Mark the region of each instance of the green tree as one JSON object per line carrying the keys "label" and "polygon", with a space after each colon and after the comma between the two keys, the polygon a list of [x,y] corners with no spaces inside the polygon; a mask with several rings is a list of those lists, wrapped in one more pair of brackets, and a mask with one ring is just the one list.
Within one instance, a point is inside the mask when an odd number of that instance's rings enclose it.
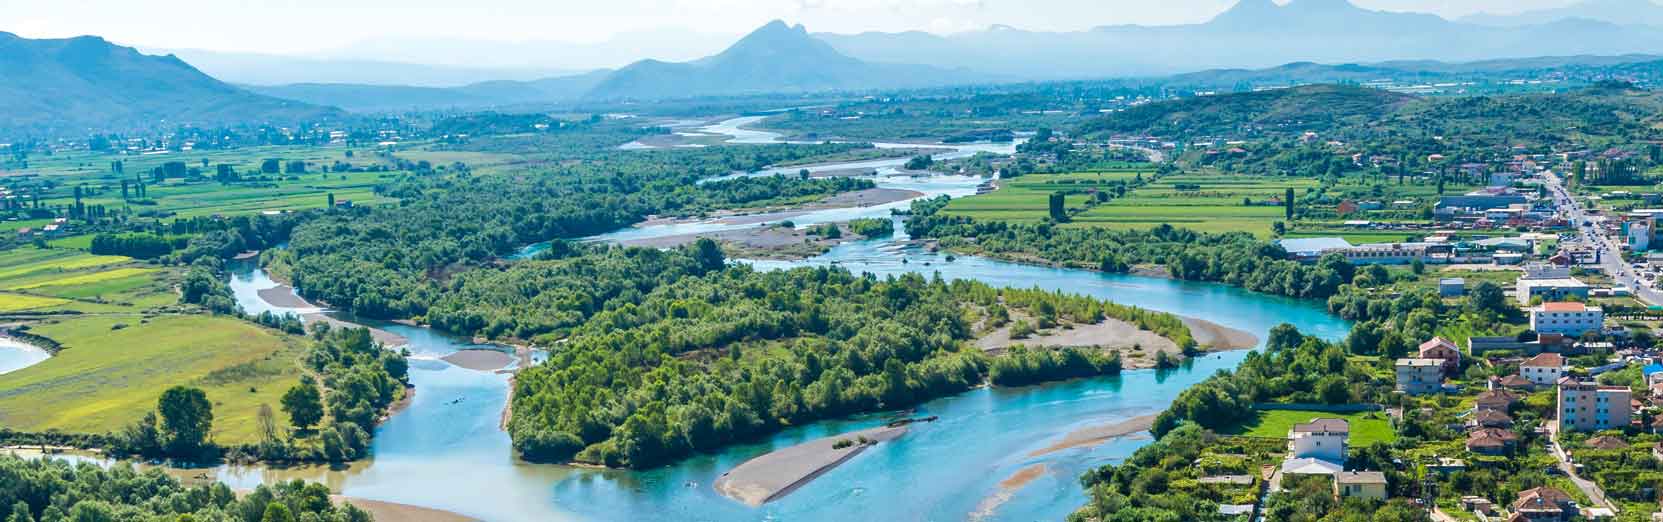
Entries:
{"label": "green tree", "polygon": [[1049,205],[1049,212],[1051,219],[1059,223],[1068,221],[1065,206],[1065,195],[1061,192],[1054,192],[1049,197],[1048,203]]}
{"label": "green tree", "polygon": [[273,501],[268,503],[260,522],[296,522],[295,518],[287,506],[280,502]]}
{"label": "green tree", "polygon": [[1469,292],[1467,298],[1467,307],[1474,312],[1490,312],[1505,315],[1509,309],[1503,289],[1492,281],[1479,281]]}
{"label": "green tree", "polygon": [[175,386],[165,391],[158,401],[159,428],[163,443],[163,449],[169,456],[184,457],[200,457],[203,451],[212,427],[213,418],[212,405],[202,390],[183,386]]}
{"label": "green tree", "polygon": [[321,421],[325,413],[321,395],[312,379],[308,376],[285,392],[281,399],[281,407],[289,416],[292,425],[302,430],[308,429]]}
{"label": "green tree", "polygon": [[1285,215],[1285,219],[1290,221],[1294,219],[1295,211],[1295,200],[1294,189],[1290,187],[1285,189],[1284,197]]}

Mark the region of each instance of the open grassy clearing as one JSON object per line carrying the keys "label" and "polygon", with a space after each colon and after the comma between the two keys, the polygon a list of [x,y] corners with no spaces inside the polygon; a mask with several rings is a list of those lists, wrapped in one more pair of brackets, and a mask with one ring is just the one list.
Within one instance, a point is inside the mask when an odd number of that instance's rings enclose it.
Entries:
{"label": "open grassy clearing", "polygon": [[0,313],[9,312],[16,312],[50,307],[69,303],[67,299],[8,293],[0,293]]}
{"label": "open grassy clearing", "polygon": [[1152,175],[1152,171],[1136,169],[1058,174],[1035,174],[999,181],[1000,188],[992,193],[956,199],[945,209],[945,213],[968,216],[977,219],[1028,222],[1039,222],[1049,217],[1049,195],[1058,191],[1065,192],[1065,206],[1073,209],[1084,208],[1093,190],[1110,190],[1117,184],[1130,183],[1141,176],[1146,178]]}
{"label": "open grassy clearing", "polygon": [[1346,420],[1350,426],[1350,445],[1355,448],[1365,447],[1375,443],[1389,443],[1395,440],[1395,434],[1384,412],[1373,412],[1342,414],[1297,410],[1269,410],[1258,412],[1254,423],[1238,427],[1231,434],[1281,439],[1286,437],[1295,424],[1308,422],[1315,418],[1338,418]]}
{"label": "open grassy clearing", "polygon": [[151,410],[163,390],[178,383],[202,387],[215,406],[214,438],[223,443],[255,442],[255,417],[259,404],[270,404],[275,409],[282,393],[299,379],[300,370],[295,361],[302,349],[303,341],[234,318],[180,315],[165,315],[142,320],[139,316],[99,316],[75,318],[34,326],[33,331],[59,341],[66,349],[45,362],[0,377],[0,425],[27,431],[55,429],[72,432],[101,433],[121,428]]}
{"label": "open grassy clearing", "polygon": [[[1166,177],[1137,189],[1128,195],[1074,216],[1071,226],[1147,229],[1166,224],[1210,232],[1248,232],[1264,237],[1270,236],[1272,223],[1283,219],[1286,211],[1279,205],[1270,204],[1271,198],[1281,198],[1289,187],[1300,193],[1317,186],[1317,180],[1301,178],[1259,177],[1224,175],[1177,175]],[[1248,200],[1254,205],[1244,205]]]}
{"label": "open grassy clearing", "polygon": [[120,280],[155,273],[159,269],[129,267],[105,270],[49,279],[48,280],[10,287],[14,290],[25,290],[46,287],[83,286],[97,284],[115,280]]}
{"label": "open grassy clearing", "polygon": [[73,250],[50,248],[46,249],[20,248],[0,253],[0,285],[13,280],[44,273],[65,272],[130,262],[131,258],[120,256],[97,256]]}

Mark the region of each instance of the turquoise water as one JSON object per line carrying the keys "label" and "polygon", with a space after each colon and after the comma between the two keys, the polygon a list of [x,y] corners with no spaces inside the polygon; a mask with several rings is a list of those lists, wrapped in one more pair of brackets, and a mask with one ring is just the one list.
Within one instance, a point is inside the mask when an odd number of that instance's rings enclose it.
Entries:
{"label": "turquoise water", "polygon": [[[340,469],[219,468],[215,476],[241,487],[292,477],[320,481],[349,496],[440,508],[488,520],[849,521],[1059,520],[1086,501],[1076,477],[1090,468],[1123,460],[1149,439],[1135,434],[1093,447],[1066,450],[1039,457],[1027,456],[1080,428],[1115,423],[1161,411],[1179,392],[1220,370],[1232,369],[1246,354],[1241,351],[1207,355],[1171,371],[1129,371],[1123,375],[1020,388],[983,388],[920,405],[911,415],[941,417],[938,422],[916,425],[905,437],[876,446],[781,499],[755,509],[717,495],[711,484],[724,472],[757,455],[825,436],[881,424],[894,412],[814,423],[657,469],[641,471],[598,470],[517,462],[499,423],[509,387],[506,375],[458,368],[436,358],[468,346],[467,341],[422,328],[391,324],[376,325],[410,339],[415,400],[376,431],[373,459]],[[907,245],[898,228],[895,239],[845,243],[818,257],[798,262],[744,261],[764,270],[833,265],[884,276],[913,272],[953,279],[976,279],[995,286],[1060,290],[1198,318],[1265,336],[1274,325],[1290,322],[1306,333],[1332,339],[1343,338],[1351,325],[1325,312],[1320,303],[1253,293],[1221,285],[1015,264],[970,256],[954,259]],[[893,165],[860,165],[879,169],[878,185],[956,197],[972,193],[980,178],[949,176],[914,178],[893,175]],[[712,222],[632,228],[589,239],[600,241],[658,237],[750,226]],[[232,277],[232,288],[247,310],[285,312],[259,300],[256,291],[276,285],[250,266]],[[800,225],[886,215],[899,205],[813,212],[789,218]],[[737,119],[701,129],[733,135],[738,143],[778,142],[778,134],[738,128],[749,120]],[[998,484],[1022,469],[1043,465],[1041,476],[1016,491],[1002,491]],[[531,245],[519,257],[534,255],[542,245]]]}
{"label": "turquoise water", "polygon": [[[435,358],[468,346],[466,341],[427,329],[394,324],[375,325],[409,338],[415,360],[410,376],[418,391],[411,405],[377,430],[373,460],[340,470],[219,468],[217,478],[245,487],[264,481],[298,477],[323,482],[350,496],[441,508],[489,520],[846,520],[864,517],[886,520],[1058,520],[1085,501],[1076,477],[1087,469],[1127,457],[1148,439],[1137,436],[1034,458],[1025,456],[1077,429],[1159,412],[1182,390],[1217,371],[1234,367],[1246,352],[1215,353],[1168,372],[1132,371],[1120,376],[1014,389],[981,389],[921,405],[913,415],[940,415],[939,422],[920,425],[905,437],[873,448],[784,498],[757,509],[717,496],[711,485],[721,473],[754,456],[816,438],[882,423],[887,414],[815,423],[651,471],[621,471],[524,464],[513,459],[508,436],[497,427],[507,394],[507,376],[455,367]],[[945,256],[902,246],[898,239],[843,244],[818,258],[800,262],[751,262],[761,270],[831,264],[882,275],[912,272],[981,280],[992,285],[1057,289],[1205,319],[1263,336],[1271,326],[1288,321],[1308,333],[1338,339],[1350,325],[1325,313],[1316,303],[1251,293],[1221,285],[1021,265],[974,257],[946,261]],[[998,482],[1035,463],[1047,467],[1041,477],[1001,499]],[[234,277],[239,301],[265,285],[260,274],[249,269]]]}

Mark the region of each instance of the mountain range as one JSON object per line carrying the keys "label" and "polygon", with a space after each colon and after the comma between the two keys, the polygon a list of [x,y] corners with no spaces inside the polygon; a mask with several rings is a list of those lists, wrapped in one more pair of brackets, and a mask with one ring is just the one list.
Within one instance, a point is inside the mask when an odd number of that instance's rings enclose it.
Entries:
{"label": "mountain range", "polygon": [[[1438,60],[1456,62],[1535,56],[1598,55],[1663,52],[1663,30],[1639,25],[1624,25],[1581,17],[1563,18],[1528,25],[1500,27],[1446,20],[1432,14],[1379,11],[1360,8],[1345,0],[1293,0],[1282,6],[1270,0],[1243,0],[1205,23],[1167,26],[1116,25],[1071,32],[1028,31],[1004,26],[943,36],[923,32],[839,34],[822,33],[815,35],[848,56],[869,61],[930,64],[1033,79],[1047,79],[1170,74],[1212,68],[1261,68],[1289,62],[1357,63],[1396,60]],[[1638,0],[1592,0],[1596,2],[1633,2]]]}
{"label": "mountain range", "polygon": [[757,29],[718,54],[687,62],[642,60],[616,70],[599,70],[584,74],[546,78],[533,81],[492,81],[451,88],[316,83],[272,86],[244,86],[253,92],[361,112],[404,110],[422,108],[479,108],[581,101],[644,100],[720,95],[886,89],[943,85],[988,80],[991,76],[927,66],[872,63],[845,56],[824,42],[810,36],[805,28],[774,21]]}
{"label": "mountain range", "polygon": [[8,135],[85,133],[90,129],[116,131],[154,127],[158,125],[213,125],[247,122],[292,123],[323,120],[343,115],[340,110],[256,94],[216,80],[173,56],[152,56],[90,36],[62,39],[27,39],[0,31],[0,131]]}
{"label": "mountain range", "polygon": [[1510,15],[1478,14],[1460,18],[1459,22],[1491,26],[1510,27],[1545,24],[1568,19],[1584,19],[1619,25],[1640,25],[1663,29],[1663,6],[1651,0],[1587,0],[1566,7],[1536,10]]}

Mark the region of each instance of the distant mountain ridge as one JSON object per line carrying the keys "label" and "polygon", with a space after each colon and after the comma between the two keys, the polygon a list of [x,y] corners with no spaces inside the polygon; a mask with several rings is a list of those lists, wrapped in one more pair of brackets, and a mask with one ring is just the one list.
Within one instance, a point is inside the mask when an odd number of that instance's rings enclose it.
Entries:
{"label": "distant mountain ridge", "polygon": [[340,110],[255,94],[214,79],[173,56],[152,56],[90,36],[62,39],[28,39],[0,31],[0,134],[12,135],[85,133],[88,129],[115,130],[150,128],[158,124],[211,126],[224,124],[264,122],[289,124],[340,117]]}
{"label": "distant mountain ridge", "polygon": [[1490,26],[1509,27],[1546,24],[1569,19],[1582,19],[1620,25],[1641,25],[1663,28],[1663,6],[1651,0],[1586,0],[1567,7],[1528,11],[1512,15],[1478,14],[1460,18],[1459,22]]}
{"label": "distant mountain ridge", "polygon": [[442,88],[348,84],[302,84],[247,87],[258,93],[363,112],[448,108],[480,108],[584,101],[643,100],[768,93],[887,89],[932,86],[984,80],[992,76],[926,66],[870,63],[843,55],[824,42],[814,38],[802,27],[774,21],[742,38],[720,53],[689,62],[638,61],[615,71],[599,70],[584,74],[527,81],[489,81],[458,87]]}
{"label": "distant mountain ridge", "polygon": [[619,69],[596,86],[586,97],[592,99],[651,99],[760,93],[879,89],[940,85],[972,79],[976,75],[927,66],[869,63],[843,54],[824,42],[814,38],[800,25],[792,27],[776,20],[749,34],[721,53],[694,61],[677,63],[643,60]]}
{"label": "distant mountain ridge", "polygon": [[[1215,68],[1262,68],[1291,62],[1356,63],[1402,60],[1436,60],[1459,62],[1532,56],[1609,55],[1636,53],[1663,53],[1663,31],[1582,18],[1558,19],[1520,27],[1497,27],[1451,21],[1429,14],[1379,11],[1360,8],[1345,0],[1293,0],[1282,6],[1270,0],[1240,0],[1236,5],[1204,23],[1166,26],[1113,25],[1072,32],[1027,31],[1003,26],[944,36],[918,32],[815,35],[846,55],[867,61],[930,64],[943,67],[967,67],[978,71],[1034,79],[1052,79],[1160,75]],[[1633,2],[1638,0],[1592,0],[1598,2]]]}
{"label": "distant mountain ridge", "polygon": [[392,112],[437,109],[471,109],[565,102],[579,99],[612,72],[601,70],[578,75],[554,77],[528,81],[498,80],[480,82],[458,87],[395,86],[335,83],[307,83],[271,86],[244,86],[249,90],[270,96],[341,108],[355,112]]}

